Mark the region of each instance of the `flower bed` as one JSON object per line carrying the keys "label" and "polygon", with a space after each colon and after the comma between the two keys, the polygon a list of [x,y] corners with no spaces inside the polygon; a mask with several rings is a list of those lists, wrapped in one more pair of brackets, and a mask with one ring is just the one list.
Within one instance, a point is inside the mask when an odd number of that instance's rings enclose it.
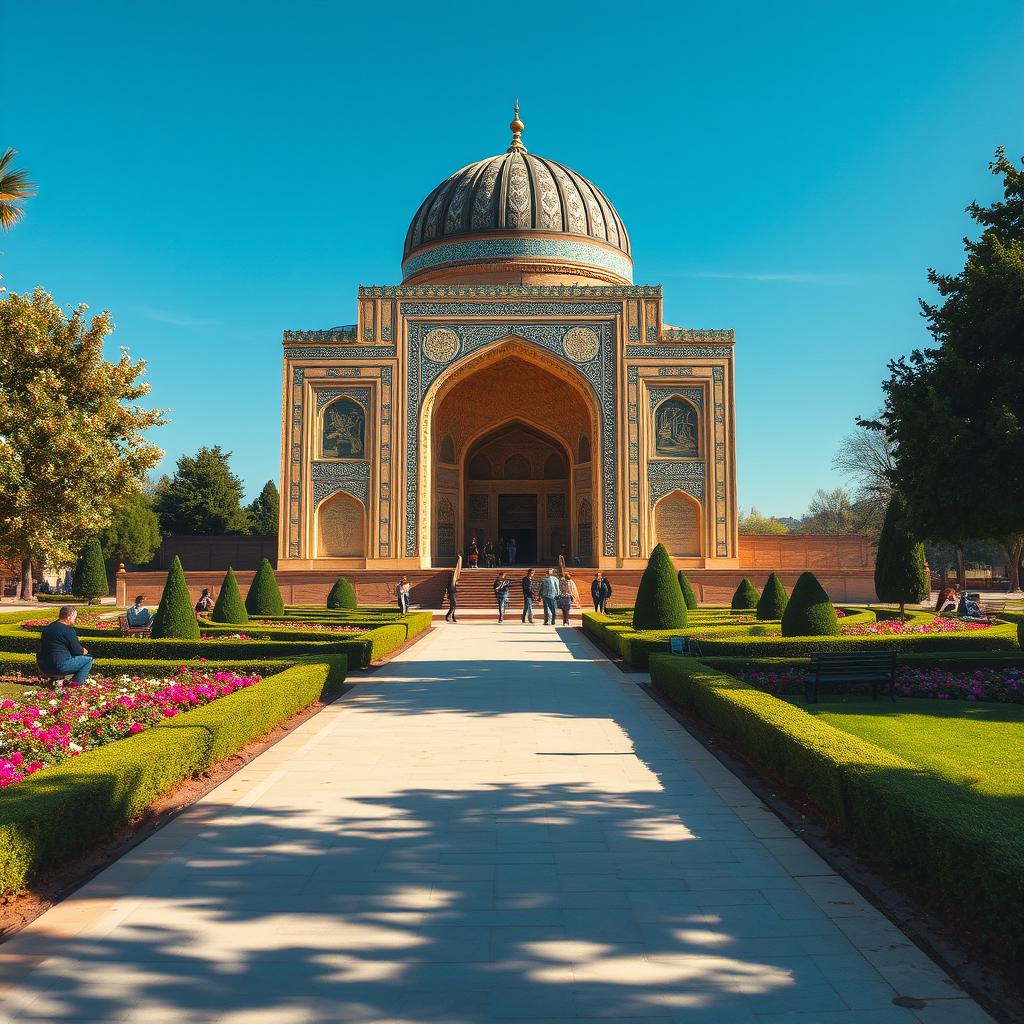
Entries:
{"label": "flower bed", "polygon": [[268,628],[307,632],[357,633],[365,631],[365,627],[356,625],[334,625],[313,621],[289,621],[282,619],[253,619],[249,622]]}
{"label": "flower bed", "polygon": [[[75,627],[86,627],[92,630],[117,630],[119,625],[117,617],[101,618],[98,613],[78,612],[75,623]],[[57,620],[52,616],[44,619],[31,619],[21,622],[21,628],[26,630],[37,631]]]}
{"label": "flower bed", "polygon": [[983,622],[972,622],[936,616],[927,621],[902,620],[897,618],[883,620],[868,624],[840,626],[840,630],[843,635],[871,635],[894,636],[965,632],[988,629],[990,624]]}
{"label": "flower bed", "polygon": [[[932,667],[897,666],[895,691],[899,696],[946,700],[958,700],[1009,703],[1024,703],[1024,670],[1018,666],[978,669],[972,672],[955,672]],[[803,695],[809,673],[801,666],[782,666],[777,670],[745,670],[735,673],[743,682],[762,691],[777,695]]]}
{"label": "flower bed", "polygon": [[256,640],[265,641],[271,638],[265,635],[253,635],[245,633],[229,633],[207,634],[205,633],[200,635],[202,640]]}
{"label": "flower bed", "polygon": [[24,701],[0,700],[0,788],[5,788],[42,769],[56,765],[83,752],[139,732],[169,718],[260,682],[260,675],[240,675],[230,671],[210,673],[183,666],[169,678],[130,677],[108,678],[94,676],[83,686],[24,691]]}

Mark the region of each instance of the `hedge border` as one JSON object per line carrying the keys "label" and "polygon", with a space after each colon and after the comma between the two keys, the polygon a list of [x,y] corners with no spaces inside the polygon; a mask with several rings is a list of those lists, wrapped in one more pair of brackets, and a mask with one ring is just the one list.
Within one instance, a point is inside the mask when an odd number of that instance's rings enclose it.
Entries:
{"label": "hedge border", "polygon": [[923,879],[983,931],[1015,961],[1024,953],[1024,846],[1008,831],[971,829],[977,807],[967,792],[877,746],[831,726],[787,702],[757,690],[697,659],[657,654],[650,659],[652,682],[662,695],[725,734],[758,764],[784,777],[789,785],[811,800],[832,821],[919,890]]}
{"label": "hedge border", "polygon": [[0,893],[21,892],[37,873],[86,850],[106,838],[117,825],[137,820],[153,802],[186,780],[193,778],[313,703],[336,693],[344,680],[347,666],[345,656],[340,655],[290,667],[259,683],[158,724],[132,737],[118,740],[31,777],[0,793]]}

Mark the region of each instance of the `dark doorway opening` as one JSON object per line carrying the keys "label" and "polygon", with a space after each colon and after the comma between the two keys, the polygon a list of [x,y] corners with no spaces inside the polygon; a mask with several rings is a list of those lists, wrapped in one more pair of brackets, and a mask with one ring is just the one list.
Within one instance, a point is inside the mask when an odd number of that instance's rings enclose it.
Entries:
{"label": "dark doorway opening", "polygon": [[515,565],[530,565],[537,561],[537,494],[498,494],[498,536],[507,542],[514,537],[516,543]]}

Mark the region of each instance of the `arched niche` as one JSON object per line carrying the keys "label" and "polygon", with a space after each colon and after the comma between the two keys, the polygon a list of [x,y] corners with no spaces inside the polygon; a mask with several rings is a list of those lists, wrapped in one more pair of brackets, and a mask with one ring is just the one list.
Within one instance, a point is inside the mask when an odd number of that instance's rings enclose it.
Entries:
{"label": "arched niche", "polygon": [[437,550],[440,557],[450,559],[456,557],[456,515],[454,506],[448,496],[443,496],[438,503],[437,518]]}
{"label": "arched niche", "polygon": [[669,554],[675,557],[699,557],[701,553],[701,509],[699,503],[689,495],[677,490],[669,493],[659,500],[654,508],[654,521],[655,543],[663,543]]}
{"label": "arched niche", "polygon": [[698,409],[693,403],[678,395],[672,395],[657,405],[654,410],[654,452],[659,457],[678,458],[697,457],[700,451],[700,418]]}
{"label": "arched niche", "polygon": [[580,438],[578,448],[578,462],[582,464],[591,461],[591,451],[590,440],[588,436],[584,434]]}
{"label": "arched niche", "polygon": [[533,477],[532,467],[529,459],[523,453],[514,453],[506,458],[503,468],[503,478],[507,480],[529,480]]}
{"label": "arched niche", "polygon": [[449,434],[444,437],[441,443],[438,455],[440,462],[451,465],[456,463],[456,458],[453,437]]}
{"label": "arched niche", "polygon": [[577,524],[578,550],[581,557],[585,559],[591,558],[593,553],[593,505],[589,497],[584,497],[579,502],[577,509]]}
{"label": "arched niche", "polygon": [[321,421],[320,448],[322,457],[326,459],[364,459],[366,455],[366,418],[365,411],[358,403],[343,395],[325,407]]}
{"label": "arched niche", "polygon": [[339,492],[323,502],[318,511],[318,557],[347,558],[364,558],[366,551],[365,526],[365,511],[361,501],[343,492]]}
{"label": "arched niche", "polygon": [[492,467],[489,459],[484,453],[477,453],[470,460],[467,466],[467,475],[470,480],[488,480],[492,479],[493,475]]}
{"label": "arched niche", "polygon": [[543,478],[547,480],[559,480],[568,478],[568,470],[564,456],[560,453],[550,453],[545,460],[543,470]]}

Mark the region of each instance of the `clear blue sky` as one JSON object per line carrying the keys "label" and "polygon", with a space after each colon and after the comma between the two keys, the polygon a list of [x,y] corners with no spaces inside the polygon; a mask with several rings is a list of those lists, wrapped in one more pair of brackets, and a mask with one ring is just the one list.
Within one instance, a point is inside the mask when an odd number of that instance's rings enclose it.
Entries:
{"label": "clear blue sky", "polygon": [[512,99],[520,95],[528,147],[587,174],[611,196],[631,232],[637,282],[664,284],[666,320],[676,325],[736,329],[740,503],[779,515],[800,514],[816,487],[836,485],[830,459],[856,414],[875,410],[886,360],[926,341],[916,297],[928,294],[926,267],[959,268],[967,202],[997,194],[986,165],[998,143],[1017,159],[1024,151],[1024,6],[1019,1],[846,3],[388,4],[36,0],[8,13],[1,76],[0,147],[13,146],[40,188],[23,224],[0,240],[0,272],[12,291],[43,284],[61,303],[111,309],[118,328],[112,342],[148,360],[154,404],[170,409],[171,423],[155,433],[167,454],[161,470],[202,444],[223,444],[252,496],[279,471],[280,337],[285,328],[321,328],[354,321],[356,285],[398,283],[406,224],[429,189],[458,167],[505,149]]}

